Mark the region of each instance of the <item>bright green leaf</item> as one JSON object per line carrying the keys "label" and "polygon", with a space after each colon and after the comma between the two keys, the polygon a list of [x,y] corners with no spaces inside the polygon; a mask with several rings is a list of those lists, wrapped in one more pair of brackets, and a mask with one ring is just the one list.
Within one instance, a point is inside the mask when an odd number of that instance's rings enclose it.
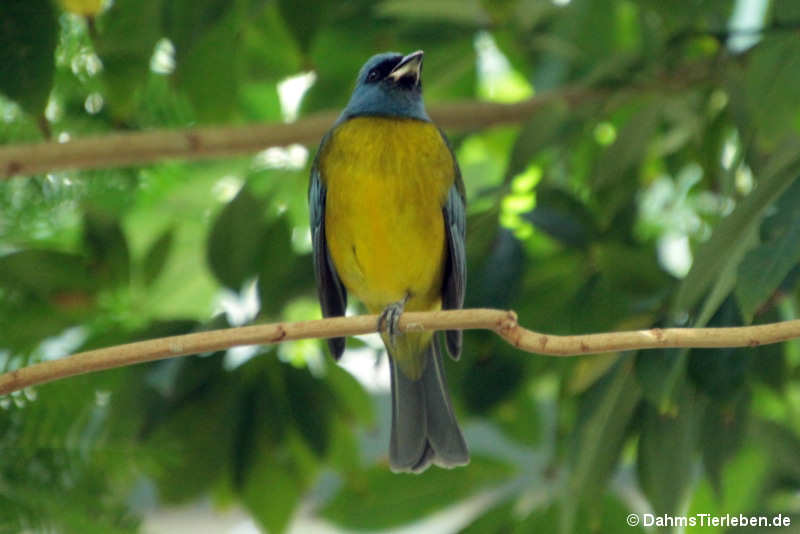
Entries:
{"label": "bright green leaf", "polygon": [[401,525],[419,519],[477,493],[494,487],[508,478],[512,471],[506,464],[485,458],[473,456],[468,467],[450,470],[432,468],[420,475],[395,475],[384,465],[370,469],[362,476],[354,476],[322,510],[322,516],[345,528],[380,529]]}

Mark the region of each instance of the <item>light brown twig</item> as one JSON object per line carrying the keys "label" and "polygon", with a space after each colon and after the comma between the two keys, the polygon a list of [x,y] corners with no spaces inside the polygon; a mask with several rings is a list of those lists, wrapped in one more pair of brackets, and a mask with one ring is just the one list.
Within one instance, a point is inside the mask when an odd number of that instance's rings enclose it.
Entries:
{"label": "light brown twig", "polygon": [[[79,138],[65,142],[42,142],[0,146],[0,179],[21,175],[30,175],[70,169],[90,169],[153,163],[161,160],[179,158],[188,160],[253,153],[271,146],[284,146],[295,143],[310,145],[317,144],[339,115],[334,112],[321,112],[292,123],[274,123],[207,127],[176,130],[157,130],[108,134]],[[573,104],[599,95],[597,90],[575,87],[545,93],[521,102],[510,104],[469,101],[442,104],[431,109],[429,114],[437,124],[445,129],[466,130],[476,129],[502,124],[521,122],[540,109],[557,101]]]}
{"label": "light brown twig", "polygon": [[[677,328],[562,336],[538,333],[519,326],[515,312],[490,309],[467,309],[433,312],[409,312],[402,315],[399,322],[400,331],[487,329],[494,331],[509,343],[524,351],[551,356],[571,356],[616,351],[676,347],[713,348],[755,346],[774,343],[800,337],[800,320],[743,327],[717,328]],[[35,364],[0,375],[0,394],[7,394],[28,387],[80,374],[167,358],[215,351],[242,345],[272,344],[291,340],[359,335],[376,331],[378,315],[364,315],[289,323],[275,323],[218,330],[154,339],[79,353],[60,359]]]}

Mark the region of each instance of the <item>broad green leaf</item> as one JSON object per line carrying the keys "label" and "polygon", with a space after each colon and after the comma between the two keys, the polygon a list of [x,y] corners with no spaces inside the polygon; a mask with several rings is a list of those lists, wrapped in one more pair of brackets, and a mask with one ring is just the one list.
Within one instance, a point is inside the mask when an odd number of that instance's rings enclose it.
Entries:
{"label": "broad green leaf", "polygon": [[352,529],[382,529],[402,525],[422,518],[479,492],[491,489],[509,478],[512,471],[505,463],[474,455],[468,466],[451,470],[432,468],[419,475],[395,475],[384,465],[374,467],[362,475],[354,475],[322,510],[323,516],[338,525]]}
{"label": "broad green leaf", "polygon": [[722,509],[731,511],[750,512],[758,511],[761,492],[768,476],[769,466],[769,458],[766,451],[751,447],[746,447],[728,464],[724,472],[724,479],[722,499]]}
{"label": "broad green leaf", "polygon": [[729,461],[739,450],[744,439],[749,421],[750,397],[745,391],[733,398],[724,400],[716,399],[711,400],[702,418],[700,429],[699,444],[701,451],[706,473],[717,494],[727,488],[727,484],[723,486],[723,472],[726,465]]}
{"label": "broad green leaf", "polygon": [[764,211],[792,182],[800,171],[800,141],[795,140],[784,143],[764,167],[760,174],[758,184],[754,191],[739,203],[732,213],[720,222],[714,230],[712,237],[698,248],[691,268],[678,290],[671,309],[676,313],[688,313],[703,295],[720,277],[722,273],[736,257],[743,254],[742,244],[747,241],[744,237],[753,232],[759,225]]}
{"label": "broad green leaf", "polygon": [[240,85],[240,100],[243,112],[248,119],[263,121],[271,121],[276,122],[283,119],[281,104],[277,88],[276,83],[272,82],[264,82],[260,83],[249,83]]}
{"label": "broad green leaf", "polygon": [[[208,262],[215,276],[222,284],[235,291],[239,291],[246,280],[258,273],[263,252],[260,248],[263,229],[264,209],[262,202],[251,193],[245,185],[219,214],[209,234],[207,253]],[[274,261],[285,261],[284,257],[275,257]]]}
{"label": "broad green leaf", "polygon": [[637,468],[639,483],[657,515],[674,515],[678,513],[688,495],[694,469],[693,461],[697,444],[700,421],[700,416],[706,404],[686,386],[681,391],[675,413],[660,413],[658,409],[647,402],[643,410],[637,456]]}
{"label": "broad green leaf", "polygon": [[0,29],[0,92],[18,103],[24,110],[38,118],[42,117],[52,85],[54,66],[54,59],[58,28],[54,6],[50,0],[4,0],[0,9],[0,19],[3,25]]}
{"label": "broad green leaf", "polygon": [[308,52],[318,29],[334,9],[333,3],[329,1],[301,0],[294,1],[286,0],[280,0],[276,3],[288,30],[292,33],[302,52]]}
{"label": "broad green leaf", "polygon": [[793,89],[800,84],[800,46],[791,35],[777,34],[767,36],[752,52],[752,56],[748,62],[744,88],[747,92],[749,109],[762,136],[766,137],[771,144],[781,140],[788,130],[797,128],[797,121],[800,114],[800,104]]}
{"label": "broad green leaf", "polygon": [[161,273],[170,253],[174,238],[174,228],[169,228],[162,233],[149,248],[143,260],[142,267],[142,271],[143,279],[146,285],[152,284]]}
{"label": "broad green leaf", "polygon": [[502,504],[492,507],[485,513],[476,518],[475,520],[463,529],[459,531],[459,534],[502,534],[514,532],[514,528],[518,523],[513,512],[514,502],[503,502]]}
{"label": "broad green leaf", "polygon": [[594,229],[594,222],[587,206],[559,188],[549,186],[543,183],[535,190],[537,205],[526,217],[540,230],[567,247],[582,248],[586,246],[590,237],[589,233]]}
{"label": "broad green leaf", "polygon": [[465,370],[462,380],[466,408],[475,413],[486,413],[503,401],[514,397],[525,381],[525,359],[510,351],[501,350],[500,354],[494,353],[480,359]]}
{"label": "broad green leaf", "polygon": [[774,3],[773,8],[773,15],[776,22],[787,24],[791,24],[800,19],[800,5],[794,2],[779,1]]}
{"label": "broad green leaf", "polygon": [[193,105],[197,116],[204,122],[215,122],[230,118],[235,109],[244,59],[238,52],[238,40],[246,19],[245,1],[203,0],[199,2],[176,0],[165,4],[165,24],[167,36],[171,38],[175,47],[176,70],[175,75],[178,85],[185,93]]}
{"label": "broad green leaf", "polygon": [[280,79],[300,72],[303,68],[303,64],[301,52],[290,31],[281,16],[277,2],[264,3],[260,11],[251,18],[251,23],[245,26],[242,39],[246,56],[247,68],[246,72],[253,81],[267,81],[274,82]]}
{"label": "broad green leaf", "polygon": [[800,457],[797,453],[800,448],[800,436],[797,431],[774,422],[755,418],[749,428],[749,440],[763,450],[770,461],[772,468],[795,480],[800,479]]}
{"label": "broad green leaf", "polygon": [[389,0],[384,0],[376,7],[377,15],[418,20],[428,20],[441,23],[446,22],[478,27],[488,23],[488,17],[478,0],[461,1],[457,0],[413,0],[409,1]]}
{"label": "broad green leaf", "polygon": [[27,249],[0,257],[0,287],[9,292],[16,291],[22,291],[45,297],[61,292],[85,292],[91,290],[95,285],[96,281],[89,277],[87,260],[81,256],[50,250],[43,250]]}
{"label": "broad green leaf", "polygon": [[470,289],[466,297],[468,307],[476,303],[480,305],[489,305],[502,308],[507,307],[515,296],[523,274],[522,266],[525,253],[520,242],[509,229],[501,228],[497,233],[493,242],[485,257],[478,265],[474,265],[470,273]]}
{"label": "broad green leaf", "polygon": [[762,227],[768,234],[765,242],[749,251],[745,256],[739,266],[736,289],[737,300],[744,316],[750,321],[754,314],[771,296],[793,268],[800,260],[800,189],[800,181],[796,180],[782,195],[775,204],[777,212],[764,219]]}
{"label": "broad green leaf", "polygon": [[257,245],[262,252],[258,273],[259,277],[258,288],[261,305],[261,313],[266,316],[271,317],[278,315],[283,309],[285,304],[295,297],[309,293],[313,285],[314,276],[313,271],[313,262],[310,254],[302,255],[295,254],[291,246],[292,229],[286,216],[282,215],[267,223]]}
{"label": "broad green leaf", "polygon": [[522,127],[512,149],[509,163],[504,180],[507,185],[517,175],[525,170],[535,155],[549,145],[558,142],[563,142],[564,133],[572,126],[570,122],[567,108],[562,103],[556,103],[551,107],[545,108],[540,112],[533,115]]}
{"label": "broad green leaf", "polygon": [[602,489],[617,463],[625,440],[630,419],[641,398],[641,391],[633,377],[632,358],[628,357],[621,360],[604,378],[593,385],[582,397],[577,420],[574,428],[569,460],[570,469],[563,498],[560,532],[571,532],[575,524],[576,511],[581,504],[595,497]]}
{"label": "broad green leaf", "polygon": [[241,492],[241,498],[248,511],[259,524],[270,533],[280,533],[284,531],[299,501],[310,482],[312,474],[299,458],[290,449],[276,454],[258,454],[255,458],[254,464],[249,468],[247,478]]}
{"label": "broad green leaf", "polygon": [[529,388],[517,386],[513,391],[514,396],[509,398],[495,406],[491,414],[492,418],[504,435],[520,444],[531,446],[542,443],[545,424],[541,405],[536,401]]}
{"label": "broad green leaf", "polygon": [[87,251],[89,264],[94,278],[102,284],[113,287],[126,285],[130,279],[130,253],[125,235],[118,220],[109,215],[91,209],[85,213],[84,232],[84,245]]}
{"label": "broad green leaf", "polygon": [[335,399],[324,381],[313,377],[307,369],[298,369],[288,365],[282,366],[286,398],[295,427],[310,448],[318,457],[322,457],[327,452],[330,441],[331,420],[335,415]]}
{"label": "broad green leaf", "polygon": [[[226,389],[224,383],[207,384],[191,393],[185,400],[173,408],[164,416],[148,440],[149,445],[160,451],[158,464],[163,466],[154,473],[161,497],[166,502],[184,502],[204,495],[210,486],[216,483],[227,474],[229,453],[233,444],[234,429],[230,422],[230,416],[234,407],[233,391]],[[159,409],[158,405],[148,407],[152,410]],[[191,436],[190,441],[185,438]]]}
{"label": "broad green leaf", "polygon": [[[689,377],[699,390],[707,394],[713,399],[726,399],[741,393],[744,386],[753,356],[753,348],[727,348],[709,349],[698,348],[689,350],[687,372]],[[729,297],[723,303],[708,323],[708,327],[729,327],[742,326],[743,322],[734,298]]]}
{"label": "broad green leaf", "polygon": [[291,428],[291,403],[286,391],[286,386],[283,375],[285,365],[278,361],[273,354],[262,354],[251,359],[235,371],[235,383],[239,392],[235,413],[234,436],[231,451],[231,480],[236,491],[243,489],[251,472],[262,456],[274,456],[281,450],[286,441]]}
{"label": "broad green leaf", "polygon": [[150,73],[150,62],[156,42],[162,37],[161,24],[162,0],[115,0],[111,5],[97,20],[97,34],[94,41],[95,49],[103,64],[102,76],[106,87],[105,98],[109,105],[115,120],[129,120],[134,110],[134,98]]}
{"label": "broad green leaf", "polygon": [[622,126],[619,131],[615,142],[604,151],[597,164],[593,179],[593,188],[600,189],[614,187],[627,180],[631,172],[643,159],[646,154],[646,148],[657,126],[662,114],[661,107],[657,101],[645,100],[637,111]]}
{"label": "broad green leaf", "polygon": [[360,424],[369,427],[375,425],[375,415],[371,398],[360,383],[350,374],[334,362],[330,361],[325,366],[325,380],[331,389],[341,407]]}
{"label": "broad green leaf", "polygon": [[[774,390],[781,392],[791,379],[791,374],[787,359],[789,348],[786,343],[761,345],[753,349],[753,364],[751,368],[752,377],[762,382]],[[778,322],[785,319],[777,309],[773,309],[759,318],[759,323]]]}

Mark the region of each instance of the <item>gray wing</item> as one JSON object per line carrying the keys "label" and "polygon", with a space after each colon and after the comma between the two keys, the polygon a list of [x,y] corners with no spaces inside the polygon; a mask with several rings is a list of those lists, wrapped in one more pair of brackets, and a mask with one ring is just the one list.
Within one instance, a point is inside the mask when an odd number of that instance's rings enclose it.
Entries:
{"label": "gray wing", "polygon": [[[448,250],[447,261],[444,274],[442,304],[443,309],[459,309],[463,307],[467,273],[465,244],[466,222],[464,186],[458,165],[454,158],[454,162],[456,175],[454,183],[450,189],[446,203],[443,209]],[[445,332],[446,348],[452,358],[458,359],[461,353],[462,341],[462,332],[458,330],[450,330]]]}
{"label": "gray wing", "polygon": [[[327,136],[322,141],[316,158],[312,167],[308,196],[314,267],[319,300],[324,317],[344,316],[347,302],[347,294],[337,274],[330,257],[327,245],[325,230],[325,211],[326,189],[320,178],[318,160]],[[341,356],[345,347],[345,337],[327,339],[328,345],[333,357],[338,360]]]}

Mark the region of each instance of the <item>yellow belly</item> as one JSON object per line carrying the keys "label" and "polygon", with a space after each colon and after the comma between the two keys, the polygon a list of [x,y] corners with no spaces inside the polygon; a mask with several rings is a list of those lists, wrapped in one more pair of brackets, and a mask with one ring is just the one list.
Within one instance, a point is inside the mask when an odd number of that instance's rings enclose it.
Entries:
{"label": "yellow belly", "polygon": [[325,221],[327,240],[332,260],[345,287],[362,301],[371,312],[377,313],[387,305],[409,296],[406,310],[437,310],[441,304],[441,288],[446,249],[442,208],[454,178],[453,158],[434,124],[415,120],[362,117],[351,119],[338,127],[326,145],[320,159],[321,176],[327,188]]}

